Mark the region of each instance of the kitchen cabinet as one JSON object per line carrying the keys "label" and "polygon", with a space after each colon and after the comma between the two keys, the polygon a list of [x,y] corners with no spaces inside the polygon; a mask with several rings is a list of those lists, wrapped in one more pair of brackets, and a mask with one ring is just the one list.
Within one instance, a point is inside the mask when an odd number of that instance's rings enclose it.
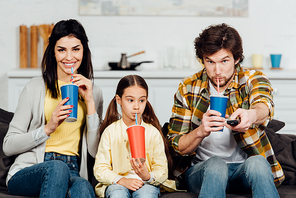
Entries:
{"label": "kitchen cabinet", "polygon": [[[115,96],[116,87],[119,81],[124,75],[135,74],[142,76],[146,81],[149,87],[149,92],[148,99],[153,107],[162,125],[166,122],[168,122],[171,115],[171,110],[172,108],[174,95],[180,82],[184,78],[197,72],[192,70],[188,71],[179,70],[139,71],[101,71],[97,70],[93,72],[95,77],[94,83],[102,88],[104,101],[103,115],[104,115],[111,99]],[[267,75],[270,80],[274,90],[275,114],[275,119],[277,119],[285,122],[286,126],[282,129],[280,133],[285,133],[296,134],[296,119],[294,115],[296,111],[296,107],[295,103],[296,93],[294,89],[296,86],[296,72],[283,70],[282,71],[266,70],[262,71]],[[19,69],[8,72],[8,110],[13,112],[17,105],[20,93],[27,82],[33,77],[41,75],[40,69]]]}
{"label": "kitchen cabinet", "polygon": [[275,111],[274,118],[285,122],[286,126],[284,127],[283,131],[287,133],[296,134],[296,115],[295,117],[296,109],[296,104],[295,106],[296,98],[296,94],[295,90],[296,82],[296,78],[292,79],[271,79],[271,83],[274,90],[273,92],[274,94]]}

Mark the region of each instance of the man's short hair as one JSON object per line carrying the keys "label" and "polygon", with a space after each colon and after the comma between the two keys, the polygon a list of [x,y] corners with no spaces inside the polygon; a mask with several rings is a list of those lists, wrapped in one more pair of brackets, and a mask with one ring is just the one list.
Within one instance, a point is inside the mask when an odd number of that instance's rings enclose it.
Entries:
{"label": "man's short hair", "polygon": [[239,60],[237,64],[241,63],[243,61],[244,57],[243,55],[242,40],[237,30],[224,23],[221,24],[217,25],[212,25],[207,28],[201,33],[200,32],[199,37],[196,38],[194,42],[196,53],[197,58],[201,59],[201,60],[204,64],[203,57],[215,54],[217,52],[222,49],[229,50],[233,55],[235,61]]}

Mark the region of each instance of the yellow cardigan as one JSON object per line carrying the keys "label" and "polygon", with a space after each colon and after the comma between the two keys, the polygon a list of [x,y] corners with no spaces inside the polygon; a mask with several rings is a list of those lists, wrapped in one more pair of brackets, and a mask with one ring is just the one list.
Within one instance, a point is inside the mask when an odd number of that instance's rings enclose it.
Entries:
{"label": "yellow cardigan", "polygon": [[[94,174],[96,178],[99,182],[95,188],[96,195],[104,198],[106,186],[113,184],[114,179],[119,175],[122,176],[126,176],[132,169],[130,162],[130,156],[128,136],[126,131],[127,127],[124,122],[120,119],[107,127],[101,137],[95,161],[94,170]],[[150,183],[153,185],[159,185],[163,183],[167,180],[168,176],[168,169],[167,160],[165,152],[164,145],[162,138],[159,131],[153,126],[142,121],[142,124],[145,128],[146,163],[149,172],[153,174],[156,180]],[[175,182],[170,180],[166,182],[165,186],[175,189]]]}

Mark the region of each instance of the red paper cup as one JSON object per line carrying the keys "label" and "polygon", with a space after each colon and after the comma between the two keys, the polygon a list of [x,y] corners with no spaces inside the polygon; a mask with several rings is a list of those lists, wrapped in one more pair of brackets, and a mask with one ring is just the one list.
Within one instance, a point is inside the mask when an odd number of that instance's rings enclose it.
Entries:
{"label": "red paper cup", "polygon": [[129,141],[131,153],[132,158],[136,159],[139,158],[140,158],[141,163],[144,163],[145,161],[145,127],[144,127],[140,125],[133,125],[129,127],[128,126],[127,130]]}

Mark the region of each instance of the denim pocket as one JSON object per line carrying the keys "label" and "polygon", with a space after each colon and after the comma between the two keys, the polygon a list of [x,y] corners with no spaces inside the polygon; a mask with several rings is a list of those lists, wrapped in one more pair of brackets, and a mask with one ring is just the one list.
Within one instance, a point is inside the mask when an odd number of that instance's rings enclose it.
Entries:
{"label": "denim pocket", "polygon": [[69,162],[71,163],[67,163],[70,170],[73,170],[78,172],[78,168],[79,170],[77,162]]}
{"label": "denim pocket", "polygon": [[54,158],[53,153],[45,153],[44,157],[44,161],[47,161],[54,160]]}

